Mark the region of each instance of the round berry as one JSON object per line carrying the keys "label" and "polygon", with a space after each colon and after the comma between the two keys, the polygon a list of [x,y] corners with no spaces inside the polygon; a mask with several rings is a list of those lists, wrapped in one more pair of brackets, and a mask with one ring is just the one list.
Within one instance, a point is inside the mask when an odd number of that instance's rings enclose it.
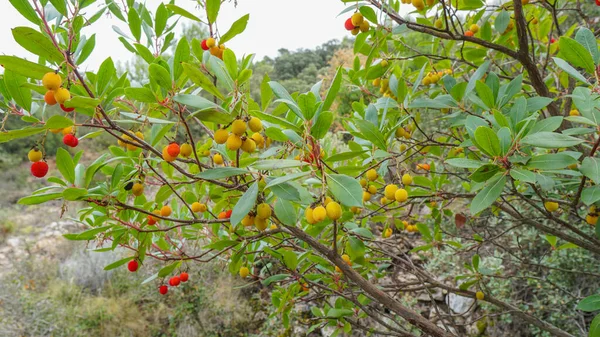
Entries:
{"label": "round berry", "polygon": [[139,265],[137,261],[138,260],[131,260],[128,264],[128,270],[131,272],[136,272],[138,269]]}
{"label": "round berry", "polygon": [[168,287],[165,285],[161,285],[159,288],[159,292],[162,296],[163,295],[167,294],[168,290]]}
{"label": "round berry", "polygon": [[181,273],[179,277],[182,283],[183,282],[187,282],[189,278],[189,274],[185,272],[184,272],[182,273]]}
{"label": "round berry", "polygon": [[40,178],[44,177],[48,172],[49,167],[47,163],[42,161],[38,161],[33,163],[30,170],[33,176]]}
{"label": "round berry", "polygon": [[63,143],[68,146],[71,147],[76,147],[78,144],[78,139],[72,134],[68,134],[63,137]]}
{"label": "round berry", "polygon": [[167,153],[172,157],[177,157],[180,153],[180,146],[176,143],[172,143],[168,145],[167,149]]}
{"label": "round berry", "polygon": [[54,96],[54,91],[50,90],[46,92],[46,93],[44,96],[44,100],[46,103],[47,104],[52,106],[53,105],[57,104],[57,102]]}
{"label": "round berry", "polygon": [[175,287],[179,285],[181,281],[180,277],[178,276],[174,276],[169,280],[169,284],[172,286],[176,286]]}
{"label": "round berry", "polygon": [[42,83],[45,88],[49,90],[55,90],[59,88],[62,82],[62,79],[60,75],[54,72],[49,72],[44,75],[42,79]]}
{"label": "round berry", "polygon": [[202,40],[201,44],[201,48],[205,51],[209,50],[210,49],[207,45],[207,41],[206,40]]}
{"label": "round berry", "polygon": [[30,162],[38,162],[42,160],[43,156],[42,152],[39,149],[35,148],[28,152],[28,158]]}
{"label": "round berry", "polygon": [[65,112],[70,113],[68,112],[72,112],[76,109],[75,108],[71,108],[73,107],[69,108],[64,106],[64,104],[60,104],[61,109]]}

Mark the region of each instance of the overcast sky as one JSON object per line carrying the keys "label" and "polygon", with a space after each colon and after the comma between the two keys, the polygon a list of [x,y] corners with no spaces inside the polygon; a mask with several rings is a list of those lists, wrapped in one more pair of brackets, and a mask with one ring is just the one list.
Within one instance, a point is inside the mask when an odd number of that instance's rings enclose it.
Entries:
{"label": "overcast sky", "polygon": [[[265,56],[276,56],[279,48],[286,48],[292,50],[300,48],[313,48],[332,39],[341,39],[349,33],[343,27],[347,15],[337,16],[346,7],[340,0],[238,0],[237,8],[228,2],[222,5],[218,20],[219,29],[222,34],[229,28],[232,23],[246,13],[250,13],[250,19],[245,32],[226,44],[230,48],[238,55],[256,53],[258,60]],[[126,61],[132,57],[118,40],[118,36],[111,27],[117,25],[125,32],[130,33],[127,25],[115,18],[105,15],[90,27],[84,29],[84,34],[90,36],[96,32],[96,47],[93,53],[82,66],[85,69],[95,69],[109,56],[116,60]],[[0,0],[0,32],[1,40],[0,54],[21,56],[35,61],[35,58],[15,42],[10,31],[13,27],[33,25],[21,16],[10,4],[7,0]],[[203,18],[202,14],[195,6],[196,1],[188,0],[176,0],[176,4]],[[146,6],[153,14],[161,0],[145,0]],[[96,4],[85,9],[91,13],[95,13]],[[98,0],[97,3],[104,4],[104,0]],[[181,19],[190,22],[188,19]]]}

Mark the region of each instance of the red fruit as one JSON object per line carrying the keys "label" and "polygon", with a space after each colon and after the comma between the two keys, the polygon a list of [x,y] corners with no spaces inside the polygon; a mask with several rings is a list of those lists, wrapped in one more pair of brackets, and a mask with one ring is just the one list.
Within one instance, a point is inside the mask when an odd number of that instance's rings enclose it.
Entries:
{"label": "red fruit", "polygon": [[147,216],[148,222],[147,221],[148,225],[154,225],[156,224],[156,220],[150,215]]}
{"label": "red fruit", "polygon": [[206,39],[204,40],[202,40],[201,44],[201,48],[206,51],[210,49],[207,45],[207,43]]}
{"label": "red fruit", "polygon": [[78,139],[72,134],[68,134],[63,137],[63,143],[68,146],[71,147],[76,147],[78,144]]}
{"label": "red fruit", "polygon": [[178,156],[180,152],[180,148],[178,144],[176,143],[172,143],[168,145],[167,149],[167,153],[172,157],[176,157]]}
{"label": "red fruit", "polygon": [[466,31],[464,35],[468,37],[473,37],[474,35],[475,34],[471,31],[470,30]]}
{"label": "red fruit", "polygon": [[353,19],[349,18],[345,21],[345,29],[349,31],[353,30],[355,27],[353,23],[352,24],[352,20]]}
{"label": "red fruit", "polygon": [[131,272],[136,272],[138,269],[139,265],[137,261],[138,260],[131,260],[128,264],[128,270]]}
{"label": "red fruit", "polygon": [[[556,42],[556,39],[552,37],[550,40],[551,45],[552,44]],[[598,0],[597,0],[597,4],[598,2]]]}
{"label": "red fruit", "polygon": [[222,211],[224,212],[220,212],[218,216],[218,219],[226,219],[227,217],[226,212]]}
{"label": "red fruit", "polygon": [[169,284],[172,286],[177,286],[179,285],[181,281],[179,276],[175,276],[173,277],[169,280]]}
{"label": "red fruit", "polygon": [[68,108],[66,107],[62,104],[60,104],[61,109],[66,112],[71,112],[75,110],[75,108]]}
{"label": "red fruit", "polygon": [[161,285],[159,288],[159,292],[162,296],[163,295],[167,294],[168,290],[168,287],[165,285]]}
{"label": "red fruit", "polygon": [[187,282],[189,278],[189,277],[188,273],[184,272],[182,273],[181,273],[179,277],[182,283],[183,282]]}
{"label": "red fruit", "polygon": [[232,210],[227,210],[226,213],[226,218],[230,218],[232,214]]}
{"label": "red fruit", "polygon": [[597,6],[600,6],[600,0],[596,0],[595,2]]}
{"label": "red fruit", "polygon": [[44,177],[47,173],[49,168],[47,163],[43,161],[33,162],[30,169],[33,176],[40,178]]}

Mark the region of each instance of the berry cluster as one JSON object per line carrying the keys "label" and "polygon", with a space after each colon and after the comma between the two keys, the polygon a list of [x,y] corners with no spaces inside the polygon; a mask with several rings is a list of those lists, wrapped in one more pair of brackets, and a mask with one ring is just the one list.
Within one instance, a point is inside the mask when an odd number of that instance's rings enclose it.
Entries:
{"label": "berry cluster", "polygon": [[[233,151],[240,149],[245,152],[250,153],[254,152],[258,146],[258,148],[264,148],[270,146],[271,140],[267,137],[265,137],[259,132],[263,129],[262,122],[258,117],[252,117],[248,119],[237,119],[232,122],[229,131],[225,128],[218,129],[214,134],[214,141],[218,144],[225,144],[227,149]],[[220,154],[215,154],[213,157],[213,162],[218,165],[221,165],[225,162]],[[249,138],[247,135],[247,130],[250,129],[253,133]]]}
{"label": "berry cluster", "polygon": [[351,31],[352,35],[358,35],[359,32],[365,32],[369,31],[370,27],[369,23],[363,16],[360,12],[356,12],[349,18],[345,21],[345,26],[346,30]]}
{"label": "berry cluster", "polygon": [[470,29],[465,32],[465,36],[472,37],[479,31],[479,26],[477,24],[473,24],[468,28]]}
{"label": "berry cluster", "polygon": [[193,152],[193,149],[191,145],[187,143],[184,143],[180,146],[177,142],[173,142],[163,148],[162,153],[163,160],[168,162],[172,162],[176,160],[178,156],[185,158],[187,158],[191,156]]}
{"label": "berry cluster", "polygon": [[270,205],[266,203],[260,203],[256,208],[256,210],[251,212],[243,218],[241,222],[243,226],[247,227],[254,226],[260,231],[264,231],[268,227],[272,214],[272,210]]}
{"label": "berry cluster", "polygon": [[71,98],[69,90],[65,88],[61,87],[62,81],[62,77],[56,72],[48,72],[43,76],[42,81],[43,86],[47,89],[47,91],[44,96],[44,101],[49,105],[53,105],[60,104],[61,109],[66,112],[70,112],[74,111],[74,108],[68,108],[64,106],[64,103]]}
{"label": "berry cluster", "polygon": [[435,84],[439,82],[444,75],[449,75],[453,74],[451,69],[447,69],[444,71],[439,71],[435,72],[435,71],[430,72],[423,78],[422,83],[424,86]]}
{"label": "berry cluster", "polygon": [[341,205],[329,197],[326,197],[321,204],[315,207],[315,205],[310,206],[305,209],[305,217],[306,221],[310,224],[315,224],[325,220],[327,218],[333,221],[340,219],[342,215],[342,210]]}
{"label": "berry cluster", "polygon": [[221,44],[217,45],[217,43],[215,39],[211,37],[210,38],[202,40],[201,43],[201,48],[206,51],[208,51],[214,56],[220,58],[218,59],[223,59],[223,54],[225,49],[226,49],[225,45]]}

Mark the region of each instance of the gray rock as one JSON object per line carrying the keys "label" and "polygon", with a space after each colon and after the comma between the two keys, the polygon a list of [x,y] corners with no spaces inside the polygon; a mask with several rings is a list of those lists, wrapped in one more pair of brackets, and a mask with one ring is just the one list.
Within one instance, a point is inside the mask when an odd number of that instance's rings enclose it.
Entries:
{"label": "gray rock", "polygon": [[446,302],[451,310],[455,313],[460,314],[464,314],[471,310],[474,306],[475,301],[474,299],[450,293],[446,298]]}

